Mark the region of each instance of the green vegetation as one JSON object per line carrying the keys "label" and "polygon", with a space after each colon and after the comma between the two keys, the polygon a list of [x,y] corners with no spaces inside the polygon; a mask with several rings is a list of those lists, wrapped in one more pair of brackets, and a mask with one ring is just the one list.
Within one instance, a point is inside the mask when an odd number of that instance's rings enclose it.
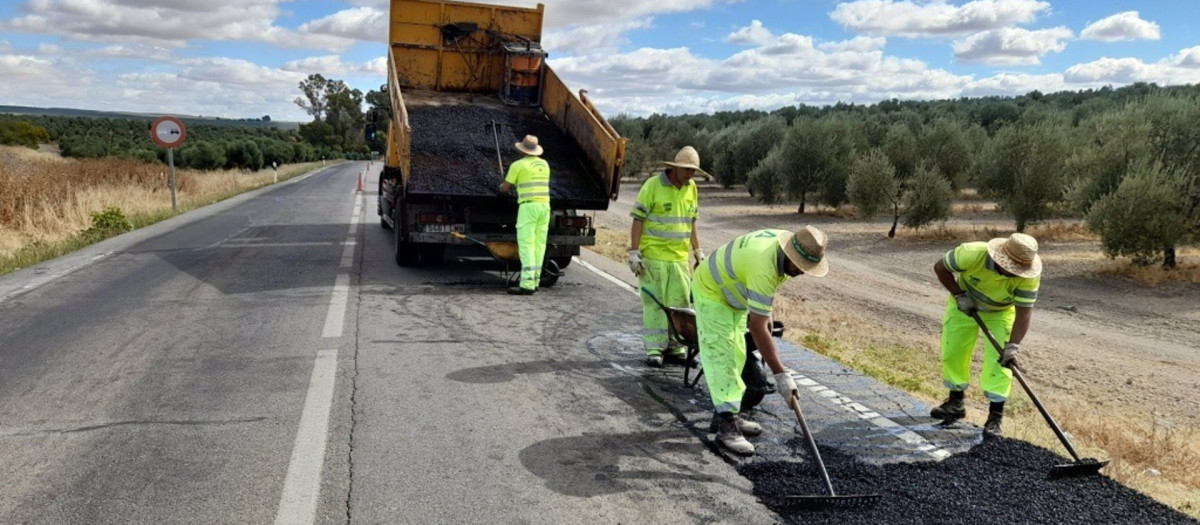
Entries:
{"label": "green vegetation", "polygon": [[[1195,243],[1200,237],[1200,125],[1200,86],[1161,87],[1141,82],[1127,87],[1046,94],[1036,91],[1021,96],[929,101],[888,100],[872,105],[839,104],[827,107],[793,106],[768,112],[754,110],[698,115],[633,117],[619,116],[610,121],[629,140],[625,173],[642,174],[686,144],[699,150],[702,166],[726,187],[741,185],[766,204],[794,202],[802,215],[810,202],[836,207],[848,201],[869,217],[890,206],[897,221],[905,207],[905,226],[917,228],[946,218],[950,200],[963,188],[976,188],[982,197],[996,200],[1013,219],[1018,232],[1051,218],[1079,216],[1100,236],[1110,256],[1131,256],[1141,265],[1159,261],[1174,268],[1176,247]],[[1136,232],[1124,226],[1129,220],[1147,226]]]}

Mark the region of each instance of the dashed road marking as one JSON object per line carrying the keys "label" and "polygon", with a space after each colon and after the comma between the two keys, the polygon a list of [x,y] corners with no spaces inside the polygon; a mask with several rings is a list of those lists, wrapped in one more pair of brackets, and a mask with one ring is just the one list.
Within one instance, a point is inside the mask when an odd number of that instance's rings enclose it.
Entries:
{"label": "dashed road marking", "polygon": [[346,274],[339,274],[336,278],[329,305],[322,335],[325,338],[333,338],[342,336],[346,310],[348,303],[350,277]]}
{"label": "dashed road marking", "polygon": [[310,524],[314,522],[319,499],[321,476],[326,448],[327,434],[336,377],[338,350],[332,349],[318,351],[293,448],[275,521],[276,525]]}

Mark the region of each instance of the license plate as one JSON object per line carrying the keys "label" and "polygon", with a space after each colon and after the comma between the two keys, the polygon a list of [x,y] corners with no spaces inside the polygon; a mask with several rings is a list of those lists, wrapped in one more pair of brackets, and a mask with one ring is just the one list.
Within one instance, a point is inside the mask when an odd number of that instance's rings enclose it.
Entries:
{"label": "license plate", "polygon": [[449,233],[456,232],[461,233],[465,231],[465,224],[429,224],[424,226],[424,231],[430,233]]}

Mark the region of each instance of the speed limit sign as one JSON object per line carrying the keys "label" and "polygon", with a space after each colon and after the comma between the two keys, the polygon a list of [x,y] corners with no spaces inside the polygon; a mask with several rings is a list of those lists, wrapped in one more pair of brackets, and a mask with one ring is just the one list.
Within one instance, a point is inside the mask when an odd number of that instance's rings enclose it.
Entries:
{"label": "speed limit sign", "polygon": [[186,136],[186,130],[184,125],[180,119],[172,116],[161,116],[152,123],[151,130],[151,134],[154,141],[159,145],[168,149],[178,147],[184,140]]}

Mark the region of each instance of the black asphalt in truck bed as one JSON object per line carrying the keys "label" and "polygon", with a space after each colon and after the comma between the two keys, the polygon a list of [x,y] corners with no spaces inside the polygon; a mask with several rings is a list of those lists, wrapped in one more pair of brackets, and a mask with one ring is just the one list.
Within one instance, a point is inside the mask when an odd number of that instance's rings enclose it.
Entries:
{"label": "black asphalt in truck bed", "polygon": [[[458,104],[454,105],[415,105],[408,108],[412,135],[411,175],[408,187],[409,194],[429,194],[486,197],[496,196],[503,175],[497,160],[497,136],[504,169],[524,155],[513,146],[528,134],[536,135],[545,151],[542,157],[550,164],[552,206],[603,210],[607,205],[608,196],[595,170],[591,168],[583,151],[568,135],[547,118],[540,108]],[[498,124],[495,136],[492,127],[493,121]]]}
{"label": "black asphalt in truck bed", "polygon": [[815,511],[788,507],[784,495],[822,495],[828,493],[800,435],[783,444],[796,452],[787,460],[754,458],[738,463],[738,471],[753,482],[755,496],[790,523],[816,524],[855,523],[930,524],[1037,523],[1070,524],[1195,524],[1194,520],[1104,476],[1051,480],[1045,476],[1052,465],[1068,462],[1049,451],[1024,442],[1006,439],[988,440],[968,451],[939,462],[902,463],[879,466],[868,465],[828,447],[820,447],[836,491],[840,494],[878,493],[882,496],[872,508],[832,508]]}

